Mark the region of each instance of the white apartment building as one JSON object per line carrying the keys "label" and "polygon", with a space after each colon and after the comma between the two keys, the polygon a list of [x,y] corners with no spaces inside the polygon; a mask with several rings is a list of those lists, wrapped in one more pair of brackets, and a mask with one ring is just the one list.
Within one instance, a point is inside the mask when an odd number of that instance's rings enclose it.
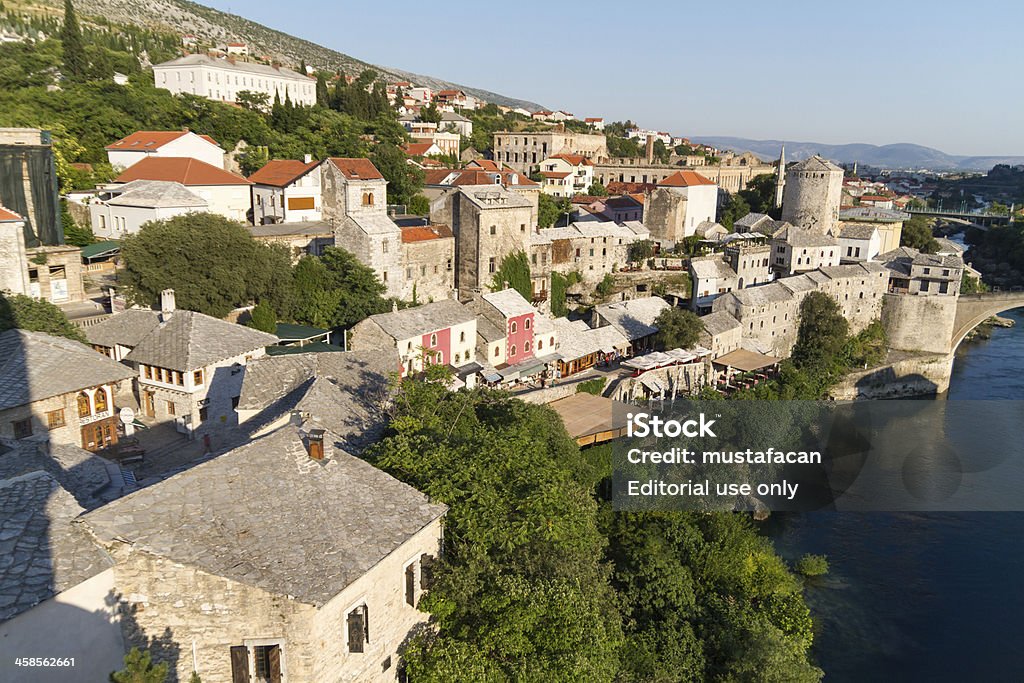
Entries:
{"label": "white apartment building", "polygon": [[286,68],[228,59],[219,59],[199,54],[193,54],[153,66],[155,86],[176,94],[187,93],[218,101],[235,102],[239,92],[246,91],[266,94],[272,101],[278,93],[282,101],[287,97],[296,105],[311,106],[316,103],[315,79]]}

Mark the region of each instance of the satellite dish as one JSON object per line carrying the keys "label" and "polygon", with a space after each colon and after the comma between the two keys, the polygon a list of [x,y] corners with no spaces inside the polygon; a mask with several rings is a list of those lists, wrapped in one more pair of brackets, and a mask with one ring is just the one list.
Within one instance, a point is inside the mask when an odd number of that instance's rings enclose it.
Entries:
{"label": "satellite dish", "polygon": [[118,415],[119,419],[123,424],[127,425],[132,423],[135,418],[135,414],[132,408],[128,407],[122,407],[119,411]]}

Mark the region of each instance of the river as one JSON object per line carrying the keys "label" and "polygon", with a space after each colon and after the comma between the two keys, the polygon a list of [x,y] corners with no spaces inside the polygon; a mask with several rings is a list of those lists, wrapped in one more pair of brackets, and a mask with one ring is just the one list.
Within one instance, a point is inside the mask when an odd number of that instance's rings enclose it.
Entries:
{"label": "river", "polygon": [[[1024,647],[1020,646],[1024,610],[1024,513],[890,514],[814,513],[776,517],[765,531],[772,535],[781,554],[791,560],[805,553],[827,554],[831,573],[808,583],[807,599],[817,624],[813,656],[826,673],[826,681],[1024,681]],[[1013,329],[994,329],[990,340],[968,343],[957,354],[948,395],[937,400],[1024,399],[1024,316],[1021,309],[1003,314],[1017,322]]]}

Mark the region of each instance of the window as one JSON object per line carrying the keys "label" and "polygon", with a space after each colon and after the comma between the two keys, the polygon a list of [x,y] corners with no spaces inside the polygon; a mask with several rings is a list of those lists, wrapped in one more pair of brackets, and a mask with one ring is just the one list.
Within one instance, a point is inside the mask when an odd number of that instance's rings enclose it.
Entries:
{"label": "window", "polygon": [[437,345],[437,337],[436,333],[432,333],[430,337],[430,346],[433,347]]}
{"label": "window", "polygon": [[32,426],[30,417],[22,420],[12,422],[13,430],[15,439],[23,439],[33,435]]}
{"label": "window", "polygon": [[193,372],[193,383],[197,386],[204,385],[204,377],[203,370],[201,369]]}
{"label": "window", "polygon": [[63,408],[58,410],[50,411],[46,413],[48,429],[53,429],[65,426],[65,417]]}
{"label": "window", "polygon": [[496,272],[496,261],[495,257],[489,257],[488,271],[492,274]]}
{"label": "window", "polygon": [[461,361],[461,355],[460,353],[456,353],[454,359],[455,365],[459,365]]}
{"label": "window", "polygon": [[166,409],[167,414],[171,416],[177,415],[176,414],[175,404],[171,401],[165,401]]}
{"label": "window", "polygon": [[360,653],[364,652],[365,644],[369,642],[368,615],[368,607],[364,604],[353,608],[348,614],[346,619],[348,647],[349,652],[354,653]]}
{"label": "window", "polygon": [[489,234],[492,236],[496,235],[496,227],[495,225],[491,225],[489,229]]}
{"label": "window", "polygon": [[208,406],[202,406],[199,411],[199,419],[200,423],[205,422],[208,418]]}
{"label": "window", "polygon": [[531,348],[531,343],[527,340],[524,344],[524,352],[530,352]]}
{"label": "window", "polygon": [[513,357],[517,355],[517,349],[516,345],[512,345],[510,351],[510,357]]}
{"label": "window", "polygon": [[537,341],[537,350],[539,351],[543,349],[543,341],[542,339]]}
{"label": "window", "polygon": [[500,348],[497,346],[495,346],[493,355],[495,356],[493,357],[498,357],[500,353]]}
{"label": "window", "polygon": [[526,224],[521,224],[520,228],[521,232],[525,232],[526,230]]}
{"label": "window", "polygon": [[261,683],[265,682],[270,683],[279,683],[282,679],[281,668],[280,645],[275,644],[273,645],[258,645],[253,647],[253,656],[255,679]]}
{"label": "window", "polygon": [[514,334],[517,333],[518,328],[516,323],[517,322],[513,321],[510,324],[510,333]]}
{"label": "window", "polygon": [[389,243],[390,242],[386,239],[382,241],[382,253],[388,253]]}
{"label": "window", "polygon": [[374,194],[371,192],[364,192],[362,195],[362,205],[370,207],[374,206]]}
{"label": "window", "polygon": [[461,331],[463,332],[460,332],[460,342],[465,342],[466,338],[466,336],[465,331]]}
{"label": "window", "polygon": [[106,389],[101,388],[96,391],[94,396],[95,404],[95,409],[97,413],[100,413],[108,410],[108,403]]}
{"label": "window", "polygon": [[404,586],[405,602],[412,607],[416,607],[416,583],[417,563],[415,560],[405,567],[404,574]]}
{"label": "window", "polygon": [[526,318],[524,322],[524,326],[526,330],[532,329],[531,328],[531,320],[530,318]]}
{"label": "window", "polygon": [[89,398],[89,394],[83,392],[78,395],[78,417],[82,418],[86,418],[92,415],[92,402]]}
{"label": "window", "polygon": [[446,270],[451,272],[452,268],[452,260],[448,259],[446,263]]}

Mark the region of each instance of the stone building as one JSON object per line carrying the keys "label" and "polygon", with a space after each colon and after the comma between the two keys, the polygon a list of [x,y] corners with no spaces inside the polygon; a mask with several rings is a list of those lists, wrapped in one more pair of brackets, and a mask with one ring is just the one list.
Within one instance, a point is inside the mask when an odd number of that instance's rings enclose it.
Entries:
{"label": "stone building", "polygon": [[540,172],[543,179],[541,188],[544,193],[557,197],[566,197],[570,198],[578,194],[586,194],[593,183],[593,162],[585,156],[573,154],[554,154],[540,161]]}
{"label": "stone building", "polygon": [[333,226],[325,221],[303,221],[296,223],[288,223],[248,226],[247,228],[254,239],[265,243],[283,245],[289,250],[293,263],[298,261],[304,255],[318,256],[322,255],[326,247],[335,246],[335,232]]}
{"label": "stone building", "polygon": [[142,416],[160,422],[173,422],[178,431],[192,436],[238,424],[235,404],[240,392],[245,363],[265,355],[265,346],[277,344],[277,337],[254,329],[190,311],[176,309],[173,290],[164,290],[161,311],[126,311],[87,329],[86,336],[96,349],[112,358],[119,356],[125,348],[131,349],[122,356],[123,362],[136,369],[136,393]]}
{"label": "stone building", "polygon": [[499,185],[526,198],[532,204],[531,225],[537,225],[540,184],[518,171],[485,159],[469,162],[464,169],[426,169],[423,193],[431,202],[452,187],[458,186]]}
{"label": "stone building", "polygon": [[771,240],[772,265],[773,271],[781,276],[792,275],[824,267],[838,265],[840,261],[840,246],[838,240],[829,234],[825,234],[787,224],[774,233]]}
{"label": "stone building", "polygon": [[132,369],[97,354],[81,343],[43,333],[12,329],[0,334],[0,397],[0,437],[49,441],[56,444],[71,444],[93,451],[118,443],[115,397],[122,382],[136,376]]}
{"label": "stone building", "polygon": [[475,291],[487,291],[503,288],[494,284],[494,277],[506,257],[521,252],[525,253],[529,250],[534,224],[532,220],[532,204],[525,198],[498,185],[457,187],[446,192],[431,203],[431,222],[451,225],[455,238],[456,284],[461,300],[470,300]]}
{"label": "stone building", "polygon": [[283,67],[229,59],[219,59],[203,54],[191,54],[153,66],[154,82],[155,87],[167,90],[174,94],[190,94],[217,101],[235,102],[238,94],[244,91],[266,94],[271,102],[278,96],[282,102],[287,98],[296,105],[311,106],[316,104],[315,79]]}
{"label": "stone building", "polygon": [[655,320],[662,311],[672,308],[668,302],[658,296],[652,296],[599,305],[594,308],[591,320],[591,327],[602,327],[609,324],[621,333],[630,343],[632,352],[637,353],[653,348],[654,338],[658,331]]}
{"label": "stone building", "polygon": [[23,128],[0,128],[0,168],[4,169],[0,177],[0,205],[24,218],[24,236],[26,246],[36,246],[40,244],[54,245],[64,243],[60,212],[60,206],[55,156],[51,132],[46,130]]}
{"label": "stone building", "polygon": [[832,297],[849,323],[851,332],[856,334],[881,315],[883,299],[888,287],[887,271],[879,264],[866,262],[856,264],[831,266],[780,279],[765,285],[731,292],[718,297],[712,305],[713,312],[726,312],[740,322],[744,342],[749,343],[759,351],[781,357],[788,357],[797,338],[800,306],[805,296],[812,291],[821,291]]}
{"label": "stone building", "polygon": [[882,254],[899,248],[904,221],[909,220],[910,215],[901,211],[882,209],[866,206],[855,207],[842,209],[839,215],[841,230],[851,225],[875,227],[879,234],[879,244],[877,253]]}
{"label": "stone building", "polygon": [[840,251],[841,262],[852,262],[866,260],[875,260],[880,253],[881,238],[878,229],[874,226],[869,224],[847,223],[841,223],[837,234]]}
{"label": "stone building", "polygon": [[804,228],[820,234],[828,234],[838,227],[844,170],[819,156],[815,156],[787,168],[783,196],[782,219],[800,228]]}
{"label": "stone building", "polygon": [[710,313],[701,317],[703,328],[699,341],[700,344],[710,350],[712,360],[725,355],[740,348],[742,344],[742,327],[738,320],[728,313],[721,311]]}
{"label": "stone building", "polygon": [[494,133],[493,153],[495,162],[504,163],[521,172],[528,173],[539,166],[543,160],[556,154],[579,155],[595,163],[602,162],[608,158],[607,140],[603,134],[579,133],[558,129],[540,132],[523,132],[499,131]]}
{"label": "stone building", "polygon": [[386,296],[400,298],[404,284],[401,242],[401,230],[387,215],[386,180],[368,159],[354,158],[329,158],[322,164],[322,199],[323,217],[335,227],[335,245],[351,252],[363,263],[373,269],[386,288]]}
{"label": "stone building", "polygon": [[659,181],[656,188],[648,197],[644,211],[645,223],[651,231],[652,240],[677,242],[695,234],[697,226],[704,222],[715,222],[718,199],[718,186],[712,181],[700,174],[693,171],[679,171]]}
{"label": "stone building", "polygon": [[25,221],[21,216],[0,206],[0,291],[6,291],[16,294],[28,294],[29,290],[28,269],[28,261],[25,242]]}
{"label": "stone building", "polygon": [[313,161],[308,154],[303,161],[291,160],[272,160],[247,178],[252,184],[252,224],[257,225],[306,221],[318,221],[322,218],[321,200],[320,161]]}
{"label": "stone building", "polygon": [[121,239],[140,230],[142,225],[151,221],[164,220],[187,213],[209,211],[209,203],[200,194],[175,181],[134,180],[125,184],[100,190],[90,200],[88,206],[90,224],[96,236],[108,239]]}
{"label": "stone building", "polygon": [[28,276],[28,294],[33,297],[43,299],[55,304],[62,304],[80,302],[85,299],[81,248],[68,245],[42,246],[26,249]]}
{"label": "stone building", "polygon": [[700,314],[709,312],[714,299],[727,292],[770,282],[774,277],[770,264],[770,246],[766,244],[748,243],[743,240],[728,245],[722,253],[692,258],[689,267],[692,288],[691,293],[691,309]]}
{"label": "stone building", "polygon": [[964,267],[964,262],[959,255],[926,254],[910,247],[901,247],[877,257],[889,272],[889,291],[902,294],[955,297],[959,295]]}
{"label": "stone building", "polygon": [[608,188],[612,183],[619,183],[645,185],[654,185],[680,171],[696,172],[713,182],[722,189],[732,193],[745,189],[751,180],[758,175],[773,174],[775,169],[772,165],[753,160],[748,163],[738,163],[746,159],[739,159],[735,165],[715,164],[717,165],[691,164],[684,157],[673,163],[661,164],[641,158],[615,158],[595,162],[594,179]]}
{"label": "stone building", "polygon": [[253,441],[85,515],[80,522],[114,558],[114,581],[120,601],[123,632],[128,646],[148,646],[157,661],[168,661],[176,680],[186,681],[194,670],[208,683],[239,681],[395,681],[401,667],[398,651],[411,632],[429,618],[416,607],[431,582],[431,567],[440,550],[442,517],[447,509],[340,447],[338,434],[303,421],[285,425]]}
{"label": "stone building", "polygon": [[564,274],[577,272],[583,281],[592,284],[598,283],[607,275],[626,265],[629,260],[629,249],[631,244],[648,239],[650,235],[643,224],[633,221],[622,224],[609,221],[596,222],[586,221],[573,223],[566,227],[546,228],[538,231],[539,239],[550,241],[551,270]]}
{"label": "stone building", "polygon": [[439,301],[451,297],[455,289],[455,240],[451,229],[446,225],[430,225],[421,226],[401,226],[402,261],[404,266],[404,281],[401,298],[406,301],[423,302]]}

